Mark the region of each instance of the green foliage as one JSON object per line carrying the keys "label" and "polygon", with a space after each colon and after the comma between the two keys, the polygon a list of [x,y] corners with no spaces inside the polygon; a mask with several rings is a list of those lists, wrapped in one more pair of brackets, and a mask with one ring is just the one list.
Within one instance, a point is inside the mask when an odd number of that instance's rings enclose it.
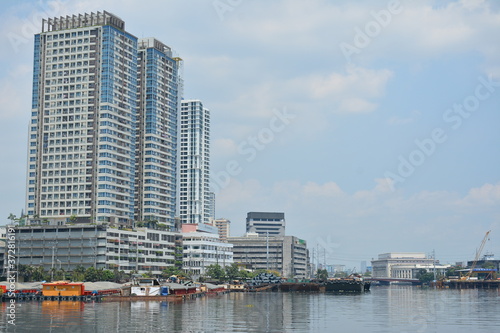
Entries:
{"label": "green foliage", "polygon": [[460,276],[460,273],[462,273],[458,271],[464,268],[460,266],[452,266],[448,268],[447,267],[446,274],[445,272],[446,277],[453,276]]}
{"label": "green foliage", "polygon": [[167,269],[163,270],[161,276],[166,279],[174,275],[181,278],[183,277],[187,277],[185,273],[178,267],[168,267]]}
{"label": "green foliage", "polygon": [[329,275],[328,276],[328,271],[325,269],[318,269],[316,273],[316,278],[323,281],[327,280]]}
{"label": "green foliage", "polygon": [[114,281],[115,277],[113,271],[102,269],[104,268],[97,269],[93,267],[90,267],[85,270],[84,276],[84,280],[93,282],[100,281]]}
{"label": "green foliage", "polygon": [[486,261],[488,262],[483,263],[481,267],[484,268],[489,269],[493,269],[495,268],[495,264],[491,262],[490,262]]}
{"label": "green foliage", "polygon": [[421,269],[417,272],[416,277],[418,280],[423,283],[427,283],[434,280],[434,273],[430,272],[426,272],[428,271],[425,269]]}
{"label": "green foliage", "polygon": [[334,274],[334,277],[337,278],[344,278],[348,276],[349,275],[345,272],[338,272]]}
{"label": "green foliage", "polygon": [[225,272],[221,267],[221,266],[217,264],[213,264],[209,266],[208,266],[206,270],[206,274],[205,275],[214,279],[219,280],[219,281],[225,277]]}
{"label": "green foliage", "polygon": [[231,265],[225,267],[225,273],[228,279],[230,280],[234,280],[239,279],[241,275],[240,272],[238,265],[236,263],[232,263]]}

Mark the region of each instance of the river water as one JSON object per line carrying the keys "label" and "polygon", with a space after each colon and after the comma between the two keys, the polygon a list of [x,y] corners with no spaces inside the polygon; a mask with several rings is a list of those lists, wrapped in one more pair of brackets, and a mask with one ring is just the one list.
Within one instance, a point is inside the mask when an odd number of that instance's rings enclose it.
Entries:
{"label": "river water", "polygon": [[0,332],[192,332],[400,332],[494,332],[500,330],[500,290],[439,290],[408,286],[376,287],[369,293],[353,295],[339,295],[316,293],[234,293],[175,302],[108,302],[94,303],[72,302],[16,302],[15,327],[7,322],[7,303],[2,303],[2,317],[0,321]]}

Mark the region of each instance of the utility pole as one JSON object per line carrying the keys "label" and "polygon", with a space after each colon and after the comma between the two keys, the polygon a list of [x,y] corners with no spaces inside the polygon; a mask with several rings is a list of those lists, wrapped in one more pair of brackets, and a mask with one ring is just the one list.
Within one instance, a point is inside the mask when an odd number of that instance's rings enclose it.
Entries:
{"label": "utility pole", "polygon": [[269,232],[267,230],[266,235],[266,270],[269,270],[269,235],[268,237]]}
{"label": "utility pole", "polygon": [[52,249],[52,253],[51,270],[51,281],[53,281],[54,271],[54,257],[55,247],[53,244]]}

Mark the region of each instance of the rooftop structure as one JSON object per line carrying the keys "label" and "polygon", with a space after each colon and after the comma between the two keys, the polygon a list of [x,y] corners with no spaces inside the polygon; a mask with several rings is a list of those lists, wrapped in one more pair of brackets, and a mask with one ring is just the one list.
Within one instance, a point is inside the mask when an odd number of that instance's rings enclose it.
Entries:
{"label": "rooftop structure", "polygon": [[285,220],[284,213],[274,212],[248,212],[246,220],[246,229],[247,233],[256,233],[260,236],[270,236],[268,237],[285,236]]}

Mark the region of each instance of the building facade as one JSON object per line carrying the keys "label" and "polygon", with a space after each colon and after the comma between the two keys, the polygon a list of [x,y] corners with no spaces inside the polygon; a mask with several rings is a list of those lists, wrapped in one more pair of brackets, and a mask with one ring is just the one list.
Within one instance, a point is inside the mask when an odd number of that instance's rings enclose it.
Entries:
{"label": "building facade", "polygon": [[138,75],[139,79],[137,143],[136,172],[136,221],[156,220],[173,228],[176,209],[177,163],[177,139],[178,111],[180,107],[180,97],[182,93],[182,82],[179,72],[181,59],[173,57],[172,49],[154,38],[145,38],[138,41]]}
{"label": "building facade", "polygon": [[198,100],[186,100],[181,102],[180,131],[180,143],[179,150],[180,154],[179,175],[179,215],[183,223],[194,224],[211,223],[212,194],[209,187],[210,177],[210,113],[208,109],[204,108],[203,103]]}
{"label": "building facade", "polygon": [[221,218],[222,219],[217,219],[213,220],[213,224],[217,227],[219,235],[221,241],[227,242],[227,240],[230,235],[230,225],[231,221],[227,219]]}
{"label": "building facade", "polygon": [[385,253],[380,255],[379,253],[378,260],[372,260],[373,278],[384,278],[407,279],[416,279],[419,272],[423,269],[427,271],[432,271],[436,270],[436,272],[443,273],[451,265],[440,265],[438,260],[433,258],[429,258],[423,253]]}
{"label": "building facade", "polygon": [[143,228],[125,230],[99,225],[92,225],[83,224],[79,225],[16,227],[16,243],[18,264],[26,265],[41,266],[47,271],[53,268],[61,268],[69,272],[80,266],[86,268],[90,267],[123,271],[127,273],[138,272],[139,274],[150,273],[157,275],[169,267],[176,266],[176,260],[182,256],[181,235],[173,232]]}
{"label": "building facade", "polygon": [[307,247],[306,241],[293,236],[261,237],[256,233],[248,233],[241,237],[229,237],[227,241],[233,245],[233,254],[234,262],[240,264],[244,265],[252,270],[277,270],[283,277],[290,278],[309,278],[309,253]]}
{"label": "building facade", "polygon": [[285,236],[285,220],[284,213],[272,212],[248,212],[246,220],[246,233],[256,233],[260,236],[268,236],[272,237],[281,236]]}
{"label": "building facade", "polygon": [[126,31],[124,21],[106,11],[42,20],[42,33],[35,35],[32,108],[29,135],[26,213],[32,220],[47,221],[52,224],[97,222],[132,226],[135,218],[152,219],[172,224],[175,211],[175,201],[176,139],[175,134],[179,96],[179,61],[172,58],[170,49],[154,39],[141,40]]}
{"label": "building facade", "polygon": [[183,268],[185,272],[194,277],[205,274],[208,266],[217,264],[223,267],[233,264],[233,245],[223,241],[219,238],[218,229],[212,225],[204,224],[183,224],[182,228],[183,246]]}

